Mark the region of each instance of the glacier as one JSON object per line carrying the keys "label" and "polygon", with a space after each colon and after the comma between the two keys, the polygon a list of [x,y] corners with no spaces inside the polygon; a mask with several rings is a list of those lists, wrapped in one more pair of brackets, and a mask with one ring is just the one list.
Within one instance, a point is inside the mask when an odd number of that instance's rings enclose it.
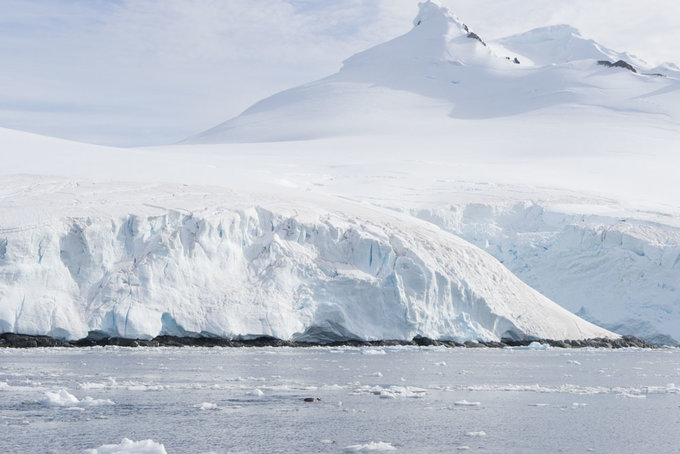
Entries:
{"label": "glacier", "polygon": [[[553,26],[494,41],[475,39],[473,29],[435,2],[423,2],[411,32],[348,58],[337,74],[266,98],[239,116],[176,145],[129,149],[93,146],[0,129],[0,330],[75,339],[96,331],[111,336],[150,338],[160,334],[242,337],[265,335],[294,340],[409,339],[416,335],[457,340],[517,338],[575,339],[630,334],[667,344],[680,340],[680,207],[677,202],[680,134],[680,71],[671,63],[652,68],[640,59],[601,46],[568,26]],[[598,65],[598,60],[627,60],[638,72]]]}
{"label": "glacier", "polygon": [[[144,188],[145,194],[172,194],[163,207],[153,204],[134,206],[109,201],[116,192],[132,194],[141,190],[132,184],[99,186],[82,181],[70,187],[68,181],[33,179],[21,198],[30,199],[37,190],[48,207],[37,224],[21,223],[21,227],[0,229],[3,245],[0,263],[0,331],[47,335],[71,339],[85,337],[92,331],[120,337],[151,338],[161,334],[222,336],[232,338],[264,335],[310,342],[356,339],[410,339],[416,335],[461,340],[487,340],[539,338],[574,339],[616,336],[576,317],[520,281],[491,256],[463,240],[432,225],[398,213],[334,201],[330,210],[325,199],[296,200],[294,204],[271,195],[253,200],[214,188],[167,186]],[[86,216],[63,216],[63,203],[86,194],[90,204],[97,205],[99,213]],[[189,212],[181,208],[183,198],[201,197],[202,209]],[[58,196],[68,187],[71,197]]]}
{"label": "glacier", "polygon": [[[602,46],[568,25],[553,25],[493,41],[471,39],[472,29],[442,6],[432,1],[422,3],[411,32],[346,59],[339,73],[265,99],[234,118],[186,141],[193,144],[231,144],[268,141],[273,150],[284,148],[276,141],[312,141],[313,147],[297,142],[297,149],[321,151],[333,164],[299,165],[299,174],[326,173],[324,188],[425,219],[485,249],[526,282],[573,312],[607,327],[659,342],[675,344],[680,337],[680,311],[678,241],[677,169],[680,162],[675,151],[680,144],[680,72],[672,62],[652,67],[640,58]],[[329,157],[331,148],[361,159],[351,148],[370,150],[367,164],[383,168],[369,172],[348,158]],[[361,181],[349,169],[368,178],[380,176],[390,190]],[[599,62],[623,60],[637,70],[603,67]]]}

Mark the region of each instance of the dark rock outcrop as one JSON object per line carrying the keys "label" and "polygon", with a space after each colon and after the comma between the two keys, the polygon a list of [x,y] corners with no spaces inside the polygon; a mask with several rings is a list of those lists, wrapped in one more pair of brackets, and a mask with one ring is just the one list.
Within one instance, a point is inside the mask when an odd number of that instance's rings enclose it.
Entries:
{"label": "dark rock outcrop", "polygon": [[25,335],[10,333],[2,333],[0,336],[0,347],[25,348],[50,347],[68,347],[72,346],[69,342],[42,335],[31,336],[33,335]]}
{"label": "dark rock outcrop", "polygon": [[469,32],[467,36],[467,37],[471,39],[475,39],[479,41],[480,43],[486,47],[487,45],[481,38],[480,36],[473,32]]}
{"label": "dark rock outcrop", "polygon": [[623,68],[633,72],[633,73],[637,73],[637,71],[632,65],[627,62],[623,60],[619,60],[613,63],[609,61],[605,60],[601,60],[597,62],[599,66],[600,65],[607,67]]}
{"label": "dark rock outcrop", "polygon": [[269,336],[263,336],[244,339],[230,339],[218,337],[183,337],[163,335],[152,339],[133,339],[117,337],[104,337],[98,333],[83,339],[72,341],[58,339],[47,336],[39,336],[8,333],[1,333],[0,338],[0,347],[13,348],[113,346],[128,347],[182,347],[186,346],[201,347],[308,347],[323,346],[336,347],[340,346],[363,347],[402,346],[408,345],[417,346],[435,346],[477,348],[497,348],[527,346],[536,341],[553,347],[564,348],[580,348],[589,347],[614,349],[631,347],[642,348],[654,348],[658,347],[633,336],[623,336],[617,339],[600,338],[581,340],[504,339],[500,342],[488,341],[468,341],[461,343],[451,340],[439,340],[417,335],[411,340],[384,340],[374,341],[352,340],[338,340],[328,343],[287,341]]}

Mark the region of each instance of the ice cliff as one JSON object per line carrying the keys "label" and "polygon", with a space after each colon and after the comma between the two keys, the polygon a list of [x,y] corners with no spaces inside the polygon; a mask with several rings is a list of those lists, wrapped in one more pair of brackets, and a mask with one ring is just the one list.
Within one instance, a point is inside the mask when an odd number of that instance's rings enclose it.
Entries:
{"label": "ice cliff", "polygon": [[[99,206],[98,214],[66,216],[58,196],[48,196],[49,212],[34,223],[25,219],[12,228],[6,220],[0,230],[0,331],[78,338],[97,330],[113,336],[148,338],[161,334],[239,337],[262,335],[310,341],[344,339],[409,339],[418,334],[436,338],[498,340],[502,338],[590,338],[612,334],[585,322],[524,284],[491,256],[454,235],[409,217],[342,202],[313,201],[292,204],[256,199],[254,203],[226,193],[206,192],[204,205],[198,212],[125,205],[136,212],[121,216],[110,195],[138,191],[135,187],[97,189],[85,183],[70,187],[73,195],[88,194],[89,203]],[[171,188],[177,200],[188,197],[186,188]],[[48,183],[35,182],[36,189]]]}

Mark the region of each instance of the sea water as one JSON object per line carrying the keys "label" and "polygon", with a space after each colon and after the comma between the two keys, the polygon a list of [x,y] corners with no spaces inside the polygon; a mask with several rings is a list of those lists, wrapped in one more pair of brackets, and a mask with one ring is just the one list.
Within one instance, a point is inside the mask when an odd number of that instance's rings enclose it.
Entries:
{"label": "sea water", "polygon": [[[162,444],[167,453],[316,453],[385,451],[410,453],[469,452],[495,453],[598,452],[603,453],[680,452],[680,349],[639,350],[559,349],[486,349],[393,347],[365,348],[143,348],[100,347],[77,349],[0,349],[0,453],[77,453],[103,446],[146,441],[150,453]],[[305,397],[321,399],[305,403]]]}

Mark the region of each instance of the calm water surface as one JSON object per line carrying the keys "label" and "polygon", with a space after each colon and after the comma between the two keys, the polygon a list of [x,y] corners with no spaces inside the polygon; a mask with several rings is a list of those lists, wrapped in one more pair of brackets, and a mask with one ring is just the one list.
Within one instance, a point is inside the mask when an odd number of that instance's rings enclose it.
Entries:
{"label": "calm water surface", "polygon": [[[410,348],[212,348],[109,348],[0,350],[0,453],[71,453],[119,442],[125,437],[135,440],[152,439],[164,445],[168,453],[287,453],[344,452],[347,447],[377,442],[388,443],[400,453],[468,452],[494,453],[596,452],[607,453],[680,453],[680,350],[517,350]],[[320,397],[321,402],[305,403],[304,397]]]}

